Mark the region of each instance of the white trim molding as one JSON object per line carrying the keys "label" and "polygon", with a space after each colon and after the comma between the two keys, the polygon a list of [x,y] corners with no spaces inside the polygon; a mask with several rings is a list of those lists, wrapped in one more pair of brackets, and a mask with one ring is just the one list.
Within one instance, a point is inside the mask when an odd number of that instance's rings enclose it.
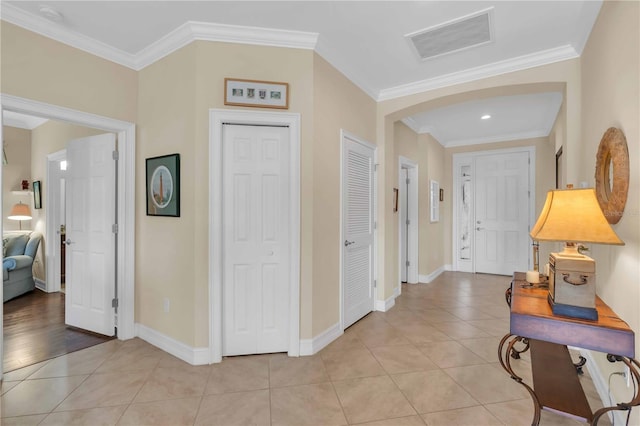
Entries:
{"label": "white trim molding", "polygon": [[399,294],[400,290],[400,286],[394,288],[394,294],[388,298],[384,300],[375,300],[375,311],[385,312],[389,311],[395,304],[395,299]]}
{"label": "white trim molding", "polygon": [[[587,37],[577,40],[578,49],[570,44],[431,78],[389,88],[373,87],[367,83],[368,78],[339,56],[332,47],[323,42],[318,33],[245,26],[240,26],[193,21],[189,21],[137,52],[133,53],[119,49],[52,22],[42,17],[31,14],[5,1],[2,6],[2,19],[23,28],[94,55],[137,71],[142,69],[196,40],[212,41],[314,50],[374,100],[379,102],[482,79],[571,59],[579,57]],[[588,18],[595,20],[596,12]]]}
{"label": "white trim molding", "polygon": [[142,324],[136,323],[135,328],[137,337],[182,360],[192,365],[207,365],[209,362],[209,350],[207,347],[197,348],[192,347]]}
{"label": "white trim molding", "polygon": [[290,216],[289,229],[290,243],[289,262],[290,266],[289,341],[288,356],[299,356],[300,348],[300,222],[300,113],[295,113],[218,109],[209,109],[209,326],[210,330],[209,341],[209,358],[212,363],[222,362],[222,260],[223,256],[222,249],[222,154],[223,136],[222,127],[225,123],[285,126],[289,129],[290,153],[289,161],[290,165],[290,200],[288,208]]}
{"label": "white trim molding", "polygon": [[340,321],[325,330],[313,338],[300,340],[300,356],[306,356],[313,355],[320,351],[342,335],[343,334]]}
{"label": "white trim molding", "polygon": [[518,57],[443,75],[429,79],[380,90],[376,99],[379,102],[442,88],[470,82],[508,73],[514,72],[549,64],[577,58],[580,54],[570,45],[563,46],[529,54]]}
{"label": "white trim molding", "polygon": [[43,291],[43,292],[47,292],[47,289],[46,282],[38,278],[33,277],[35,278],[34,279],[35,285],[37,289]]}
{"label": "white trim molding", "polygon": [[[609,388],[607,381],[594,358],[592,351],[580,348],[571,347],[568,349],[576,349],[580,351],[580,353],[587,361],[584,367],[588,370],[601,401],[604,407],[610,406],[609,397],[610,399]],[[626,418],[625,411],[611,411],[607,413],[610,421],[615,425],[622,425],[626,424]]]}
{"label": "white trim molding", "polygon": [[29,13],[6,2],[2,6],[2,19],[6,21],[36,33],[107,60],[138,71],[196,40],[212,41],[292,48],[307,49],[315,49],[318,39],[319,33],[221,24],[204,22],[188,21],[158,40],[136,53],[127,52],[86,36],[60,25],[55,24],[44,18]]}
{"label": "white trim molding", "polygon": [[419,282],[422,283],[430,283],[436,279],[438,277],[446,270],[446,266],[443,265],[432,272],[426,275],[419,275]]}

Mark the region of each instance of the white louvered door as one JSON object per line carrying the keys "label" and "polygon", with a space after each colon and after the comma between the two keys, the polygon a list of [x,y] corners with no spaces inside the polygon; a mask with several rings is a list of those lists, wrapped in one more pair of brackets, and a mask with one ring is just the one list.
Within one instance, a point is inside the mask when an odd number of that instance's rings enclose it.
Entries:
{"label": "white louvered door", "polygon": [[223,136],[223,355],[236,355],[278,352],[286,352],[289,348],[289,291],[290,287],[289,266],[289,158],[289,133],[288,128],[224,124]]}
{"label": "white louvered door", "polygon": [[343,269],[342,273],[343,291],[343,326],[346,328],[373,310],[374,304],[374,147],[343,135],[343,156],[342,160],[343,174],[342,190],[343,198]]}

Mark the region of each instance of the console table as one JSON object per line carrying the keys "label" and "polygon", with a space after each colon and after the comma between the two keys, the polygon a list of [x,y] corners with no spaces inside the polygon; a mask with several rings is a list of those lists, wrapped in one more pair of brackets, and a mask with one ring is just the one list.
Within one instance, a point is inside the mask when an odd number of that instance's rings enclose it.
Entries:
{"label": "console table", "polygon": [[[500,342],[498,352],[500,362],[511,378],[525,387],[533,400],[535,410],[532,425],[539,425],[541,408],[556,412],[596,425],[601,416],[611,410],[629,410],[634,406],[640,405],[638,386],[640,382],[640,365],[634,358],[635,339],[633,331],[598,297],[595,304],[600,318],[596,321],[592,321],[553,315],[547,300],[547,289],[533,287],[526,282],[525,274],[516,272],[510,287],[506,293],[507,302],[510,306],[510,331]],[[621,362],[629,368],[636,391],[634,397],[630,402],[611,407],[606,407],[592,412],[578,378],[581,368],[587,361],[583,358],[574,365],[566,345],[607,353],[607,359],[611,362]],[[531,386],[515,373],[511,365],[511,358],[518,359],[521,353],[530,350],[533,384]]]}

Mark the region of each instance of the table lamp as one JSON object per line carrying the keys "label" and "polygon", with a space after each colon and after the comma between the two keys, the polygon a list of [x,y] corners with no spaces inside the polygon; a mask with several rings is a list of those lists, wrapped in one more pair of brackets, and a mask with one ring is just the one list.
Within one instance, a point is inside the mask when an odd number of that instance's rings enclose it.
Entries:
{"label": "table lamp", "polygon": [[595,306],[596,294],[595,260],[578,252],[578,243],[594,243],[620,245],[625,244],[611,228],[598,203],[594,189],[549,190],[542,212],[530,233],[531,238],[536,241],[565,241],[564,251],[557,253],[549,253],[549,289],[548,300],[554,314],[564,316],[592,320],[598,320],[598,314]]}
{"label": "table lamp", "polygon": [[20,202],[14,205],[11,210],[10,215],[9,213],[8,219],[20,221],[19,224],[19,228],[21,231],[21,221],[25,220],[31,220],[32,218],[30,210],[28,205],[27,205]]}

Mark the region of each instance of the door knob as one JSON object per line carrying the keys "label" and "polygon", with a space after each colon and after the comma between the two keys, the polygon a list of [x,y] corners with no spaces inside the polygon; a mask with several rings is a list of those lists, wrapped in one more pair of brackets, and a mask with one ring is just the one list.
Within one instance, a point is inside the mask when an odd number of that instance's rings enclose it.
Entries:
{"label": "door knob", "polygon": [[355,243],[356,242],[352,241],[345,240],[344,244],[345,246],[346,247],[350,245]]}
{"label": "door knob", "polygon": [[71,245],[73,242],[69,239],[68,238],[65,242],[66,245]]}
{"label": "door knob", "polygon": [[477,227],[476,230],[479,231],[484,229],[485,228]]}

